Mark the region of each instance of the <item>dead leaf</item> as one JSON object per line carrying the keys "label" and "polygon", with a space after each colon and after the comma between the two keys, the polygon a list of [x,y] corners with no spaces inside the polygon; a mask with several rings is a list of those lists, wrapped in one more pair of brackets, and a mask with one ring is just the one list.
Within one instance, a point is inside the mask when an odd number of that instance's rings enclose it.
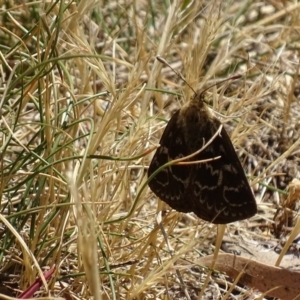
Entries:
{"label": "dead leaf", "polygon": [[[286,300],[300,299],[300,272],[293,272],[285,269],[264,264],[257,262],[257,261],[229,254],[219,254],[214,266],[214,269],[224,272],[230,277],[234,279],[242,273],[239,283],[252,287],[269,296],[276,297]],[[209,267],[213,264],[213,256],[211,255],[202,258],[197,262],[201,265]]]}

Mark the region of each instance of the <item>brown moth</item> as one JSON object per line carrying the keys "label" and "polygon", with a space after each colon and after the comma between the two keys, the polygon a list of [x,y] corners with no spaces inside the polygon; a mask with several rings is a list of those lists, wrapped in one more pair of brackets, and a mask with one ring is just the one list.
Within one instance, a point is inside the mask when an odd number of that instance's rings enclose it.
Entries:
{"label": "brown moth", "polygon": [[[156,196],[165,202],[172,208],[180,212],[192,212],[202,219],[217,224],[224,224],[252,217],[257,211],[256,202],[241,164],[226,130],[222,127],[220,131],[206,148],[196,155],[186,161],[197,161],[210,159],[216,157],[220,158],[211,161],[192,164],[175,164],[165,167],[149,181],[149,186]],[[170,161],[190,155],[203,147],[216,133],[220,129],[221,123],[216,117],[211,114],[203,100],[203,93],[194,95],[190,102],[185,105],[172,116],[165,129],[155,154],[150,164],[148,172],[148,178],[159,168]]]}

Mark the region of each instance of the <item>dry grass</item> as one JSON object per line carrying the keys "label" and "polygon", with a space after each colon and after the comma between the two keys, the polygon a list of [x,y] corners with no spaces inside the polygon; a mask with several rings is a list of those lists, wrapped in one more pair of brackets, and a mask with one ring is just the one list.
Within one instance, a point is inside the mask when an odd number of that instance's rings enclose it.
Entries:
{"label": "dry grass", "polygon": [[[273,230],[275,212],[285,198],[288,184],[299,175],[299,101],[298,68],[299,4],[291,1],[175,1],[170,5],[160,1],[88,1],[74,3],[18,3],[4,2],[0,12],[0,61],[1,142],[1,200],[0,257],[2,294],[15,296],[30,285],[43,268],[57,265],[56,275],[36,295],[80,299],[165,299],[224,298],[231,285],[230,280],[221,274],[216,274],[206,281],[207,270],[197,264],[197,259],[214,251],[216,227],[198,219],[192,214],[184,215],[170,210],[165,214],[166,205],[155,198],[147,186],[147,167],[168,119],[193,93],[175,74],[155,59],[156,54],[162,56],[177,70],[181,72],[194,89],[200,89],[234,74],[243,74],[242,79],[224,84],[207,91],[211,106],[220,116],[231,136],[256,195],[259,213],[250,220],[227,225],[226,235],[239,240],[276,240],[285,234],[284,228],[293,226],[292,219],[277,221]],[[254,291],[236,286],[237,297],[232,292],[227,299],[245,299]]]}

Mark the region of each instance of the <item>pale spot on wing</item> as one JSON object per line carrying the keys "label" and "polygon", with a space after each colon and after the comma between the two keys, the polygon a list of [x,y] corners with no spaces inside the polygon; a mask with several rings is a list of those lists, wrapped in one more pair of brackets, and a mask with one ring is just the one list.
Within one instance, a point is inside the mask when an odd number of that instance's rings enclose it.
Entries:
{"label": "pale spot on wing", "polygon": [[180,137],[176,137],[175,142],[175,144],[179,145],[183,145],[183,141]]}
{"label": "pale spot on wing", "polygon": [[232,165],[230,164],[226,164],[222,166],[222,170],[223,169],[228,172],[231,173],[236,174],[238,173],[237,169]]}
{"label": "pale spot on wing", "polygon": [[168,154],[169,152],[167,147],[163,146],[161,146],[159,150],[161,151],[159,151],[161,155],[162,154]]}

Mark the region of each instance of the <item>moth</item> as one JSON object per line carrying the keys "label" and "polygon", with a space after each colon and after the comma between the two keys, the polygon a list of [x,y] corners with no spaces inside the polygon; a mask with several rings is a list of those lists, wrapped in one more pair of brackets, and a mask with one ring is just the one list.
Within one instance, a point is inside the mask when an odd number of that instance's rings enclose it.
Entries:
{"label": "moth", "polygon": [[[167,166],[155,175],[148,183],[154,194],[177,211],[187,213],[192,212],[202,219],[215,224],[225,224],[252,217],[257,211],[256,202],[241,164],[229,136],[219,120],[211,114],[203,99],[203,93],[195,93],[193,98],[172,116],[166,127],[160,140],[160,145],[157,149],[148,169],[148,177],[165,164],[173,160],[185,157],[199,150],[210,140],[210,144],[196,155],[184,161],[190,164],[181,163]],[[218,158],[205,162],[189,163],[195,161],[209,160],[213,158]],[[215,135],[214,140],[210,139]],[[219,134],[215,134],[219,130]]]}

